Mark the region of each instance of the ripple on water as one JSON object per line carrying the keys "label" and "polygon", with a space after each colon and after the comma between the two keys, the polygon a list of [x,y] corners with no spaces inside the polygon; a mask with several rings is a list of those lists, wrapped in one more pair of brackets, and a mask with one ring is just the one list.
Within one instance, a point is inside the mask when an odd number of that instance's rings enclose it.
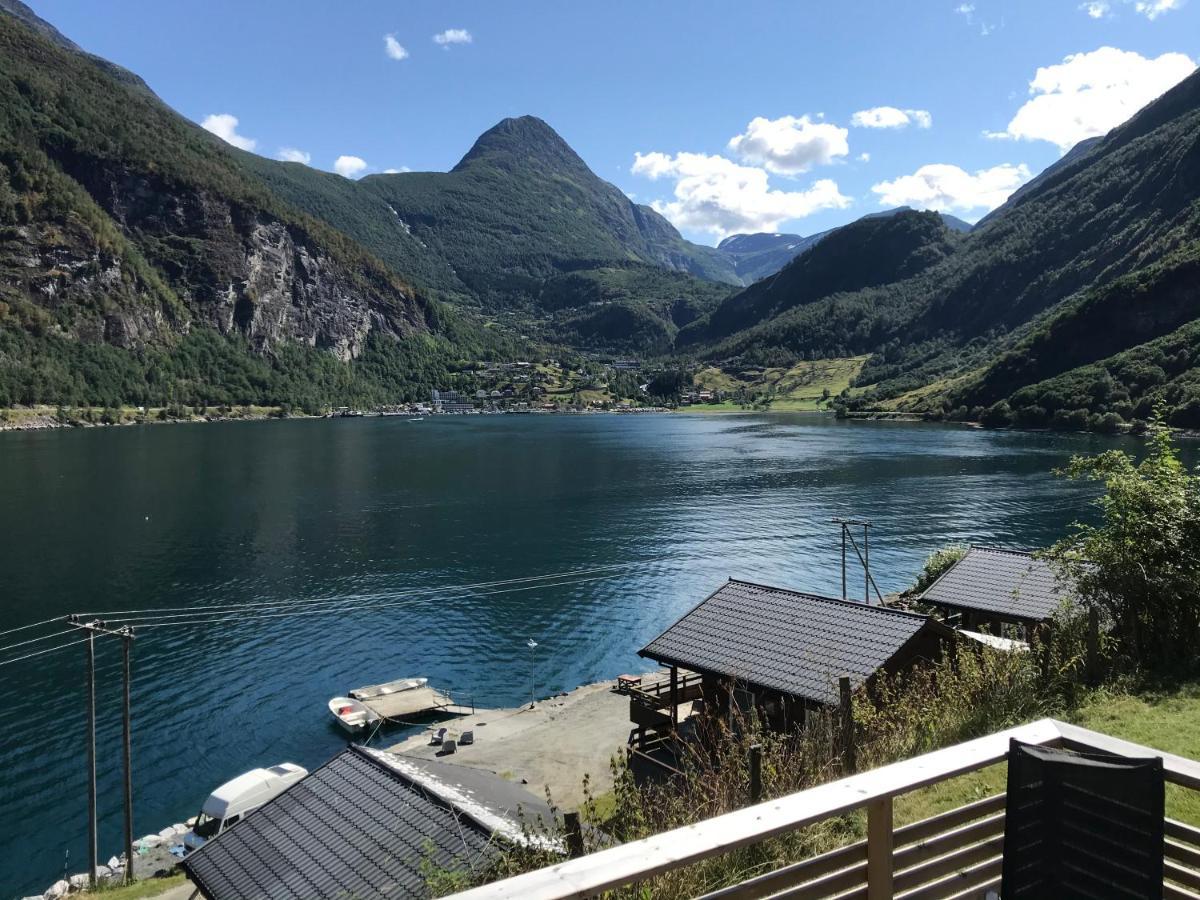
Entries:
{"label": "ripple on water", "polygon": [[[920,425],[841,423],[819,417],[498,417],[431,420],[419,430],[389,419],[0,435],[0,519],[3,622],[15,625],[85,608],[100,610],[211,607],[208,626],[145,629],[135,642],[135,828],[142,834],[190,816],[211,787],[253,766],[289,760],[313,767],[346,743],[324,709],[327,697],[360,684],[413,674],[473,696],[479,704],[513,705],[528,695],[531,679],[542,694],[643,666],[635,650],[729,576],[833,593],[840,589],[835,515],[851,513],[872,519],[872,567],[884,591],[906,585],[928,552],[949,540],[1044,545],[1085,512],[1090,486],[1063,483],[1046,474],[1073,454],[1115,445],[1104,438],[997,433]],[[41,889],[64,870],[82,870],[85,832],[83,647],[6,668],[0,686],[0,810],[0,883],[9,895]],[[120,841],[120,647],[100,641],[98,679],[101,855],[115,853]],[[446,588],[615,563],[636,563],[601,580],[504,593]],[[284,618],[251,618],[243,612],[252,603],[306,613]],[[313,615],[319,603],[344,605],[340,613]]]}

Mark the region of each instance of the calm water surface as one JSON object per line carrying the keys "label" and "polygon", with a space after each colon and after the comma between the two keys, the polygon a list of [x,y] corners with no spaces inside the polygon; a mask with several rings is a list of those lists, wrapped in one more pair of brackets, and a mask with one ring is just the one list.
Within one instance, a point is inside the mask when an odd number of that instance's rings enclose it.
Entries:
{"label": "calm water surface", "polygon": [[[834,593],[840,590],[835,515],[873,519],[871,560],[884,591],[908,585],[927,553],[950,541],[1042,546],[1087,512],[1092,489],[1050,476],[1072,454],[1137,443],[1096,437],[1003,433],[927,425],[842,423],[815,416],[463,417],[273,422],[0,434],[0,630],[78,610],[173,610],[202,605],[229,611],[220,624],[145,629],[135,644],[135,832],[140,835],[193,815],[213,786],[249,768],[288,760],[314,767],[346,743],[324,708],[329,696],[369,682],[419,674],[487,705],[512,705],[529,696],[531,677],[540,696],[644,666],[634,651],[729,576]],[[43,889],[62,872],[85,869],[84,656],[83,646],[0,669],[0,898]],[[98,642],[101,858],[120,851],[119,643]],[[611,564],[634,563],[603,580],[505,594],[454,587]],[[243,604],[273,602],[297,610],[321,598],[388,605],[327,615],[251,618],[236,615]]]}

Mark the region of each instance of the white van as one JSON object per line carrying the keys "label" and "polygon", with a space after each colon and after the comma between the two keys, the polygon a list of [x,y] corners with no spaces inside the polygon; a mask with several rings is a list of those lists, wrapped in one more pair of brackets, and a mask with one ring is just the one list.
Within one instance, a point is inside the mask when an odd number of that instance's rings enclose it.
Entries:
{"label": "white van", "polygon": [[267,768],[258,768],[245,773],[218,787],[205,801],[193,827],[184,837],[185,853],[198,849],[208,841],[231,827],[252,811],[275,797],[307,775],[307,770],[293,763],[285,763]]}

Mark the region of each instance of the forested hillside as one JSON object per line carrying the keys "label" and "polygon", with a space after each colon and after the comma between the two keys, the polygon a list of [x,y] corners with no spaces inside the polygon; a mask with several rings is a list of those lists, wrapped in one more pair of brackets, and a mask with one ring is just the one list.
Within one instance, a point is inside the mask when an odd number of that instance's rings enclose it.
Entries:
{"label": "forested hillside", "polygon": [[[46,30],[35,30],[13,15],[0,13],[0,403],[210,402],[327,402],[339,393],[392,394],[414,388],[409,376],[378,382],[375,377],[448,365],[466,352],[483,352],[488,339],[412,289],[396,272],[340,232],[292,207],[246,170],[226,144],[172,112],[134,75],[80,51]],[[358,363],[373,358],[373,369]]]}
{"label": "forested hillside", "polygon": [[[725,302],[711,319],[729,316],[735,328],[762,313],[768,317],[694,352],[710,361],[786,363],[794,359],[871,353],[849,401],[852,406],[912,409],[935,416],[974,417],[996,405],[989,421],[1098,426],[1108,412],[1124,420],[1144,417],[1148,402],[1163,399],[1175,424],[1191,424],[1196,393],[1192,361],[1171,353],[1169,365],[1127,385],[1119,383],[1133,361],[1159,360],[1155,344],[1200,317],[1197,270],[1200,259],[1200,75],[1193,75],[1103,139],[1072,152],[952,246],[941,246],[932,264],[896,281],[827,294],[818,279],[796,277],[782,292],[760,284]],[[862,242],[846,248],[842,278],[885,258]],[[798,258],[774,280],[779,284],[821,246]],[[1043,392],[1040,384],[1060,378]]]}

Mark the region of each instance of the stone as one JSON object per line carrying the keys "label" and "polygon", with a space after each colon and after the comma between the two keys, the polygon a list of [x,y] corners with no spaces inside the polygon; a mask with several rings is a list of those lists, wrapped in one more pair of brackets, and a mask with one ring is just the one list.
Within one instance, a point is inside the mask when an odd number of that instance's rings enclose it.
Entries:
{"label": "stone", "polygon": [[165,841],[168,841],[176,835],[173,827],[168,827],[161,830],[157,835]]}
{"label": "stone", "polygon": [[43,900],[56,900],[66,895],[70,890],[70,883],[66,880],[59,880],[52,885],[43,895]]}
{"label": "stone", "polygon": [[160,835],[154,834],[145,836],[138,842],[143,848],[150,849],[156,848],[162,845],[165,841]]}
{"label": "stone", "polygon": [[106,865],[111,869],[120,868],[122,864],[120,859],[116,856],[111,856]]}
{"label": "stone", "polygon": [[90,882],[89,877],[86,873],[79,873],[70,876],[68,880],[70,890],[82,890],[88,887]]}

